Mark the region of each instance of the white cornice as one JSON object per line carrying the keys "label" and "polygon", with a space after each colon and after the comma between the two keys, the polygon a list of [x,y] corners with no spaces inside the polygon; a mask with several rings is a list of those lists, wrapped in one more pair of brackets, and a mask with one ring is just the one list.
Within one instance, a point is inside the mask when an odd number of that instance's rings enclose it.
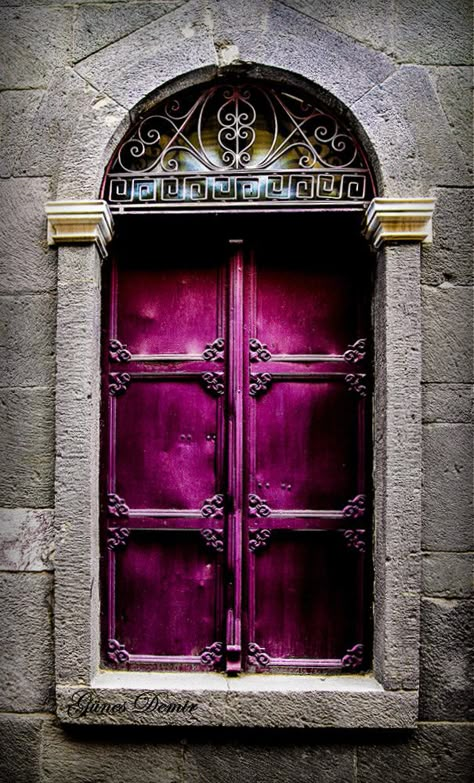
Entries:
{"label": "white cornice", "polygon": [[107,203],[103,200],[67,200],[63,201],[51,201],[46,203],[46,211],[48,222],[48,244],[95,243],[103,257],[107,254],[106,248],[113,235],[113,220]]}
{"label": "white cornice", "polygon": [[428,198],[373,198],[367,209],[365,219],[365,235],[372,243],[375,248],[379,248],[383,242],[413,242],[432,243],[432,217],[435,203],[434,199]]}

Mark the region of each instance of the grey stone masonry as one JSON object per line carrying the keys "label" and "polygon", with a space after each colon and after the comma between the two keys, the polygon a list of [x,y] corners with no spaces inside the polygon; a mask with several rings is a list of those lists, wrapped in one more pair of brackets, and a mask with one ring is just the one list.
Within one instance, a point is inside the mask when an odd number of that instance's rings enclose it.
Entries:
{"label": "grey stone masonry", "polygon": [[0,780],[12,783],[41,783],[41,750],[43,718],[40,716],[5,714],[0,713]]}
{"label": "grey stone masonry", "polygon": [[51,709],[53,701],[53,661],[51,575],[43,573],[0,573],[0,592],[3,618],[0,628],[0,648],[2,652],[2,686],[0,690],[0,711],[34,712]]}
{"label": "grey stone masonry", "polygon": [[473,551],[474,547],[472,519],[473,515],[473,425],[457,424],[426,424],[423,428],[424,479],[423,484],[423,549],[440,551]]}
{"label": "grey stone masonry", "polygon": [[473,681],[472,675],[474,663],[474,640],[472,635],[474,602],[470,600],[449,600],[442,598],[423,598],[422,603],[422,634],[420,662],[421,666],[420,699],[420,716],[421,720],[440,721],[466,721],[474,719]]}
{"label": "grey stone masonry", "polygon": [[0,509],[0,571],[53,571],[54,561],[53,511],[49,509]]}
{"label": "grey stone masonry", "polygon": [[49,389],[36,388],[8,389],[1,389],[2,403],[0,407],[0,440],[2,447],[0,454],[1,471],[3,479],[0,485],[0,507],[18,507],[49,508],[53,505],[54,449],[54,392]]}
{"label": "grey stone masonry", "polygon": [[473,294],[474,289],[470,286],[454,286],[448,282],[438,286],[422,286],[423,308],[423,380],[429,382],[455,382],[472,383],[474,379],[473,346],[472,336],[473,332],[474,299]]}
{"label": "grey stone masonry", "polygon": [[[469,783],[473,750],[472,718],[473,396],[473,227],[472,2],[461,0],[167,0],[0,0],[0,320],[2,353],[0,391],[0,587],[1,595],[0,780],[16,783],[363,783]],[[375,262],[374,321],[375,370],[374,439],[374,672],[386,690],[370,677],[355,678],[354,688],[323,683],[312,691],[301,679],[295,693],[282,687],[276,700],[274,680],[265,679],[257,694],[243,681],[197,688],[202,720],[214,728],[151,726],[66,726],[57,721],[55,686],[61,719],[78,685],[114,702],[133,697],[143,680],[131,688],[98,671],[99,619],[97,518],[99,390],[100,259],[93,246],[47,248],[44,203],[52,199],[98,199],[105,166],[135,116],[180,88],[226,74],[227,70],[285,82],[289,89],[307,86],[358,133],[376,176],[378,196],[434,198],[433,244],[387,246]],[[174,697],[162,683],[155,691]]]}
{"label": "grey stone masonry", "polygon": [[[44,203],[49,197],[49,180],[45,178],[23,178],[0,179],[0,207],[2,214],[0,225],[0,294],[21,295],[32,293],[44,293],[54,291],[56,286],[56,254],[46,246],[46,220],[44,212]],[[50,357],[53,352],[54,346],[50,343],[48,352]],[[48,325],[51,328],[51,319]]]}

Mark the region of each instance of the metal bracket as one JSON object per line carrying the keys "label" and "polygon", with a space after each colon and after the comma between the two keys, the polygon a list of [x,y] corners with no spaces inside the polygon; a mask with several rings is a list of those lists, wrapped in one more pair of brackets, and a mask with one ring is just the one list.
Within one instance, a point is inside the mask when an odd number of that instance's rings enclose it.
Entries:
{"label": "metal bracket", "polygon": [[112,396],[117,396],[124,393],[126,391],[131,380],[130,374],[126,373],[109,373],[109,394]]}
{"label": "metal bracket", "polygon": [[111,534],[107,539],[107,548],[113,551],[118,548],[123,547],[127,544],[130,533],[129,529],[124,527],[120,528],[108,528],[108,533]]}
{"label": "metal bracket", "polygon": [[342,658],[342,664],[343,668],[348,669],[352,671],[357,669],[361,667],[363,660],[364,649],[363,645],[359,643],[355,645],[351,648],[347,650],[346,654]]}
{"label": "metal bracket", "polygon": [[266,393],[270,387],[273,379],[271,373],[259,373],[255,374],[250,374],[250,383],[249,392],[250,396],[255,397],[260,394]]}
{"label": "metal bracket", "polygon": [[224,348],[225,342],[223,338],[217,338],[211,343],[206,345],[202,355],[203,359],[207,361],[222,361],[224,357]]}
{"label": "metal bracket", "polygon": [[345,376],[345,381],[348,386],[349,390],[356,392],[359,396],[364,397],[367,395],[367,387],[365,382],[366,376],[365,374],[352,374],[352,373]]}
{"label": "metal bracket", "polygon": [[250,352],[250,360],[255,362],[260,361],[266,362],[271,360],[272,356],[266,344],[262,344],[257,338],[251,338],[249,342]]}
{"label": "metal bracket", "polygon": [[223,373],[221,372],[205,372],[201,376],[207,390],[215,394],[215,395],[220,396],[224,394]]}
{"label": "metal bracket", "polygon": [[129,362],[133,354],[128,350],[126,345],[121,343],[118,339],[112,339],[109,343],[109,357],[111,361],[116,362]]}
{"label": "metal bracket", "polygon": [[205,540],[207,546],[213,548],[218,552],[222,552],[224,548],[223,536],[223,531],[208,528],[200,530],[201,535]]}
{"label": "metal bracket", "polygon": [[266,653],[265,649],[261,647],[255,643],[249,643],[248,648],[248,660],[249,664],[257,666],[259,668],[265,668],[269,666],[270,662],[270,656]]}
{"label": "metal bracket", "polygon": [[129,661],[130,656],[126,649],[124,645],[119,643],[116,639],[108,639],[107,656],[108,658],[115,663],[120,664],[125,663]]}
{"label": "metal bracket", "polygon": [[248,546],[250,551],[253,552],[259,549],[263,549],[268,545],[271,535],[271,531],[267,529],[261,529],[259,530],[250,530],[249,533],[250,537]]}

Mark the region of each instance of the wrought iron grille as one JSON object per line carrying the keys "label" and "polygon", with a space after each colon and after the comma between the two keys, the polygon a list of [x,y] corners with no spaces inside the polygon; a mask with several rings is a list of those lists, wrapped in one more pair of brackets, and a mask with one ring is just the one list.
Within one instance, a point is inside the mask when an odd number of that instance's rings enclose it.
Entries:
{"label": "wrought iron grille", "polygon": [[327,205],[362,207],[375,195],[372,175],[364,155],[353,133],[323,108],[281,88],[253,82],[242,84],[215,84],[206,88],[186,90],[164,101],[134,125],[116,151],[104,179],[102,194],[115,212],[198,208],[227,209],[233,205],[241,207],[296,205],[306,207]]}

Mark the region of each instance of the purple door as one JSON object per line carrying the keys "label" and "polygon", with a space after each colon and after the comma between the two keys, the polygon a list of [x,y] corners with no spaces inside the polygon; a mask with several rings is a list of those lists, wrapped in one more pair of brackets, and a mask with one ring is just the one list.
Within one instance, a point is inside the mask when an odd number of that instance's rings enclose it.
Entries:
{"label": "purple door", "polygon": [[111,269],[104,374],[104,496],[103,509],[105,657],[108,663],[136,667],[273,671],[277,670],[356,669],[363,665],[365,553],[367,547],[366,446],[367,361],[367,273],[355,247],[341,245],[339,252],[306,240],[276,241],[242,230],[241,239],[178,236],[174,250],[164,252],[159,242],[121,243]]}

